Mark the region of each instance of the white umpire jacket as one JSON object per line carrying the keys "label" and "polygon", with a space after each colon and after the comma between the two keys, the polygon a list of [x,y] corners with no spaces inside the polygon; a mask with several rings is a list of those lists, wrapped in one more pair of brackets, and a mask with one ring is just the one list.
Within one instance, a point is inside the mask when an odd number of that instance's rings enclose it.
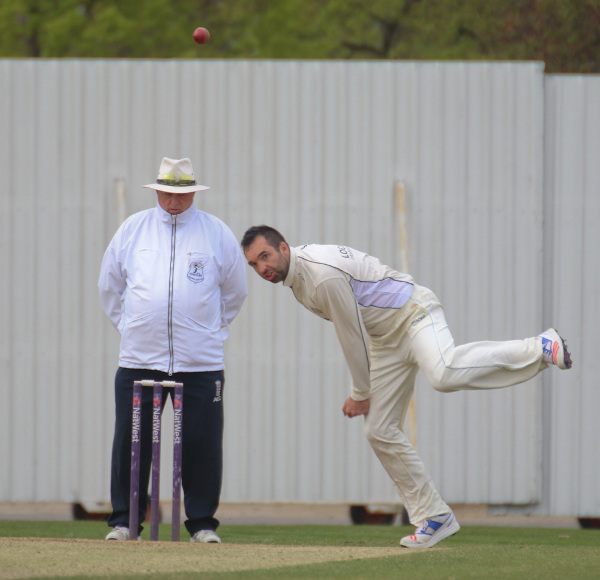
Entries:
{"label": "white umpire jacket", "polygon": [[352,378],[352,398],[359,401],[369,398],[370,386],[370,350],[374,339],[385,336],[403,324],[409,312],[400,311],[412,295],[414,281],[410,275],[398,272],[381,263],[378,259],[346,246],[324,245],[311,244],[296,248],[290,247],[290,267],[283,285],[290,287],[298,301],[304,306],[322,318],[332,321]]}
{"label": "white umpire jacket", "polygon": [[180,215],[171,215],[158,205],[154,208],[142,211],[129,217],[116,232],[104,255],[99,281],[99,289],[102,306],[109,319],[121,334],[119,367],[159,370],[168,373],[223,370],[224,366],[224,341],[228,335],[228,327],[239,311],[247,295],[245,264],[238,242],[228,226],[216,217],[199,210],[193,205]]}

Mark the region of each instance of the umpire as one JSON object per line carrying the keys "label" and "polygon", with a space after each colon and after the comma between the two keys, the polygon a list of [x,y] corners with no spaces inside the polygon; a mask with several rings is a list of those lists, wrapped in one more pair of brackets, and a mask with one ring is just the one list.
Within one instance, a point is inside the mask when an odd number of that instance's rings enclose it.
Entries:
{"label": "umpire", "polygon": [[[216,217],[197,209],[193,204],[195,192],[210,189],[196,182],[191,160],[163,158],[156,183],[143,186],[157,191],[157,205],[129,217],[116,232],[104,255],[99,281],[100,298],[106,315],[121,334],[119,365],[115,380],[116,419],[112,453],[111,482],[112,513],[107,524],[113,528],[106,540],[128,540],[131,533],[138,535],[142,529],[128,530],[129,508],[132,394],[134,380],[176,381],[184,384],[182,440],[182,480],[187,529],[193,542],[221,542],[216,532],[219,522],[214,517],[220,498],[222,471],[224,344],[230,324],[238,313],[247,295],[244,261],[236,239],[228,226]],[[146,517],[151,458],[152,389],[144,389],[142,404],[142,446],[140,467],[139,523]]]}

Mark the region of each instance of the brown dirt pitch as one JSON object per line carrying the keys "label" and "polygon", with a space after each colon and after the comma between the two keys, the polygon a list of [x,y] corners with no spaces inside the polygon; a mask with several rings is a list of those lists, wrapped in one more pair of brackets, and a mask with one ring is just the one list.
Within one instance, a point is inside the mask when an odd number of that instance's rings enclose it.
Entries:
{"label": "brown dirt pitch", "polygon": [[399,548],[383,547],[324,547],[239,544],[203,544],[160,542],[107,542],[103,540],[19,538],[0,538],[0,579],[18,579],[49,576],[97,576],[124,575],[141,576],[147,574],[187,572],[224,572],[276,568],[334,561],[347,561],[403,554]]}

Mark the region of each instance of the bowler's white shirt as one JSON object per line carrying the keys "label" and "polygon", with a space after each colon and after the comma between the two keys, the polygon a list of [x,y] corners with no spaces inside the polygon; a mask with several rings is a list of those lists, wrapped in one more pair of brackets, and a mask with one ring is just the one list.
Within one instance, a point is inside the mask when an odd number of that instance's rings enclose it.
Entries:
{"label": "bowler's white shirt", "polygon": [[352,399],[363,400],[369,398],[370,384],[370,338],[384,336],[400,323],[400,317],[396,316],[412,294],[414,282],[410,275],[398,272],[381,263],[378,259],[346,246],[312,244],[290,249],[290,268],[283,285],[290,287],[299,302],[317,315],[334,323],[336,332],[352,377]]}

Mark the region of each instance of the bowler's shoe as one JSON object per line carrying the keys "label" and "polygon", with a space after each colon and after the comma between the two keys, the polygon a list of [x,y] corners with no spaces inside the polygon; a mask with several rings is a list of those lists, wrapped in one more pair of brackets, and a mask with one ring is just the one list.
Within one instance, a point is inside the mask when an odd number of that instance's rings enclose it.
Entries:
{"label": "bowler's shoe", "polygon": [[562,338],[554,328],[551,328],[540,334],[540,338],[542,339],[543,359],[548,365],[553,364],[564,370],[572,368],[572,359],[567,347],[566,341]]}
{"label": "bowler's shoe", "polygon": [[455,534],[461,529],[453,513],[449,513],[426,520],[417,528],[414,535],[405,536],[400,542],[401,547],[422,549],[431,548],[446,538]]}

